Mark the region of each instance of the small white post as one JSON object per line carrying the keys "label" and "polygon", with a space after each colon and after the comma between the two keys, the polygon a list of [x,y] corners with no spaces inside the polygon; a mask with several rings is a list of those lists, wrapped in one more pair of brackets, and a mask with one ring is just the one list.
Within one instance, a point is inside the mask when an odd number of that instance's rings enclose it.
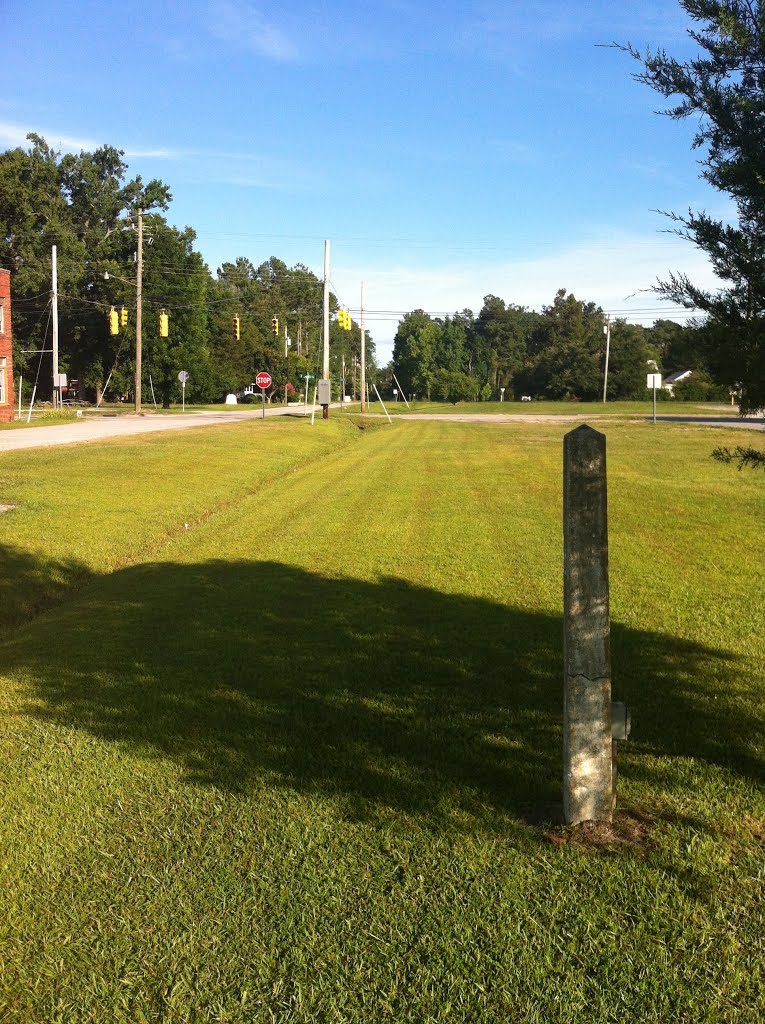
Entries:
{"label": "small white post", "polygon": [[27,423],[31,422],[31,417],[35,399],[37,385],[36,384],[33,386],[33,390],[27,419]]}
{"label": "small white post", "polygon": [[185,414],[185,391],[186,383],[184,380],[182,383],[182,410]]}
{"label": "small white post", "polygon": [[22,399],[23,379],[23,375],[19,375],[19,400],[18,421],[21,422],[22,408]]}
{"label": "small white post", "polygon": [[309,381],[309,377],[310,376],[306,375],[305,399],[304,400],[304,416],[308,414],[308,399]]}
{"label": "small white post", "polygon": [[317,391],[317,387],[315,387],[314,390],[313,402],[313,406],[311,418],[311,424],[313,427],[315,417],[316,405]]}

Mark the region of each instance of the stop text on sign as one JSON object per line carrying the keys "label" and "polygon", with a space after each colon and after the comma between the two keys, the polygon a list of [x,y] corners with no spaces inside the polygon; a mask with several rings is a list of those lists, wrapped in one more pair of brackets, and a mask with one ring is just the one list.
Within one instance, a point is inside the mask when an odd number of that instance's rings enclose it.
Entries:
{"label": "stop text on sign", "polygon": [[266,372],[262,372],[257,375],[256,380],[256,385],[262,389],[266,389],[270,387],[272,382],[272,379],[270,374]]}

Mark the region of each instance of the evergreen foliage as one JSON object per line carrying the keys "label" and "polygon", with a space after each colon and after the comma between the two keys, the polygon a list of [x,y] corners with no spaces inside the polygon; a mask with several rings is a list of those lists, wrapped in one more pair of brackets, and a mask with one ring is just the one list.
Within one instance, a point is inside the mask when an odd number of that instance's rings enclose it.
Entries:
{"label": "evergreen foliage", "polygon": [[694,26],[688,33],[701,52],[691,60],[680,61],[662,49],[643,53],[630,46],[624,48],[644,66],[636,78],[674,103],[663,112],[675,119],[695,118],[697,126],[693,147],[705,150],[702,175],[713,187],[732,197],[737,215],[730,224],[702,212],[669,213],[678,233],[704,251],[725,287],[714,293],[695,284],[684,274],[671,274],[657,289],[674,301],[705,313],[710,364],[720,381],[739,391],[742,413],[765,408],[765,178],[761,170],[765,164],[765,11],[760,0],[679,0]]}

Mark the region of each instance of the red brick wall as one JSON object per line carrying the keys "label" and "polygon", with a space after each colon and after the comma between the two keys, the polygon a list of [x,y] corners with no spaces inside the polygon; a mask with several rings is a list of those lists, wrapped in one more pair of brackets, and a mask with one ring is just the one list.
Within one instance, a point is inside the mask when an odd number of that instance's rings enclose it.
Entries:
{"label": "red brick wall", "polygon": [[0,372],[2,372],[2,358],[6,360],[4,369],[5,377],[5,388],[4,401],[0,401],[0,421],[9,421],[13,419],[14,403],[12,353],[11,314],[10,274],[8,270],[0,269],[0,304],[3,308],[0,314]]}

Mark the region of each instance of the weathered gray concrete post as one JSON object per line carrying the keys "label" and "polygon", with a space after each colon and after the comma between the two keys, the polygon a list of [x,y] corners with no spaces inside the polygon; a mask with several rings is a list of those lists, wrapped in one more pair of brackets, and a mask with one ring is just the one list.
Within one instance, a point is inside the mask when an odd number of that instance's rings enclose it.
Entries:
{"label": "weathered gray concrete post", "polygon": [[587,425],[582,425],[564,436],[564,818],[570,824],[587,820],[612,821],[613,803],[610,630],[608,556],[606,461],[606,437]]}

